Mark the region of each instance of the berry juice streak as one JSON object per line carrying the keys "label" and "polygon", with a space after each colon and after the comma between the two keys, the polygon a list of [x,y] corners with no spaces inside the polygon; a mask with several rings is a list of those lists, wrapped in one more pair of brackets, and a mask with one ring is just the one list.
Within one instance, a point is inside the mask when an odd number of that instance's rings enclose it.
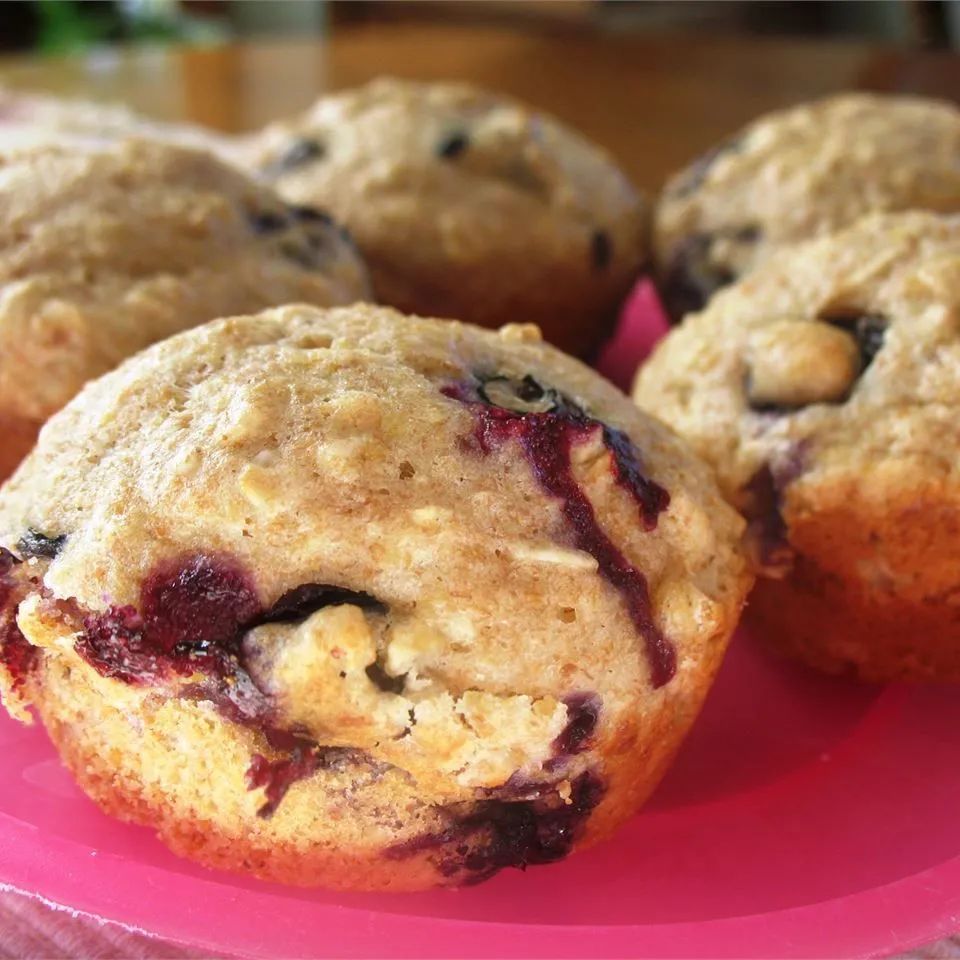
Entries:
{"label": "berry juice streak", "polygon": [[654,621],[646,580],[625,558],[598,524],[593,507],[574,477],[571,459],[573,445],[587,441],[599,431],[610,455],[617,482],[635,498],[644,528],[650,530],[656,527],[658,516],[670,504],[667,492],[642,474],[637,454],[627,435],[587,416],[577,405],[560,394],[552,411],[522,413],[485,402],[474,388],[464,383],[444,387],[443,394],[468,406],[475,417],[474,442],[483,456],[512,439],[519,443],[542,490],[558,501],[576,547],[595,557],[601,574],[621,595],[632,620],[643,639],[654,688],[662,687],[674,676],[676,668],[675,650]]}
{"label": "berry juice streak", "polygon": [[195,555],[157,569],[142,584],[139,608],[114,606],[85,620],[83,634],[75,648],[100,674],[134,685],[157,683],[172,677],[197,678],[179,688],[183,698],[209,701],[229,720],[260,731],[270,745],[288,756],[272,761],[260,754],[253,755],[247,774],[248,788],[264,787],[267,802],[258,811],[263,818],[272,815],[292,784],[308,777],[323,765],[326,751],[312,741],[278,728],[274,700],[257,686],[241,661],[241,640],[246,631],[261,623],[302,620],[321,607],[341,603],[354,603],[368,609],[386,609],[373,598],[341,587],[307,583],[283,595],[269,610],[262,609],[251,578],[236,562],[222,556]]}

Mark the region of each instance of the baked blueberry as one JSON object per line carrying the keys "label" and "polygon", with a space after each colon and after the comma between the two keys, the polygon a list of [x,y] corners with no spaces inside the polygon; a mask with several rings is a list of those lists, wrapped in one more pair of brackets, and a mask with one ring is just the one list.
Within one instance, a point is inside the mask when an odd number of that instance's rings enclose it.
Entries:
{"label": "baked blueberry", "polygon": [[819,317],[822,321],[837,327],[852,334],[859,348],[861,363],[861,372],[868,368],[883,346],[888,323],[885,317],[871,312],[847,309],[841,310],[835,308]]}
{"label": "baked blueberry", "polygon": [[954,547],[960,526],[960,489],[954,481],[954,423],[960,403],[960,217],[919,212],[874,214],[831,236],[796,246],[761,264],[673,331],[639,372],[634,393],[637,403],[675,427],[716,470],[725,493],[744,513],[759,579],[746,614],[770,646],[825,671],[876,680],[960,680],[953,591],[959,575]]}
{"label": "baked blueberry", "polygon": [[[289,202],[319,205],[344,222],[370,266],[377,301],[422,316],[443,316],[495,328],[518,318],[540,325],[547,340],[577,355],[588,355],[610,331],[619,308],[646,258],[646,205],[610,156],[558,121],[510,99],[458,84],[431,84],[381,79],[365,86],[323,97],[300,116],[269,126],[252,140],[248,160],[252,169],[269,171],[275,186]],[[331,143],[322,163],[291,149],[291,143]]]}
{"label": "baked blueberry", "polygon": [[[654,213],[653,256],[656,273],[665,290],[680,289],[665,298],[677,322],[688,311],[701,308],[713,293],[789,247],[849,227],[865,214],[906,210],[960,211],[960,172],[955,161],[960,149],[960,111],[954,103],[906,96],[846,93],[764,115],[668,181]],[[711,282],[684,284],[684,276],[703,274],[699,269],[683,270],[703,237],[711,237],[709,260]],[[747,211],[757,231],[750,241],[736,237]]]}
{"label": "baked blueberry", "polygon": [[641,413],[599,375],[539,341],[534,328],[514,326],[498,333],[363,305],[327,311],[300,305],[215,322],[158,343],[93,384],[48,424],[33,455],[0,491],[0,547],[17,544],[29,516],[33,531],[70,531],[66,550],[28,560],[0,552],[0,678],[5,705],[19,717],[32,704],[79,783],[106,810],[152,827],[173,849],[198,861],[285,882],[362,889],[419,889],[476,883],[503,869],[550,863],[603,838],[636,810],[661,777],[709,687],[748,586],[740,518],[723,503],[710,473],[668,430]]}
{"label": "baked blueberry", "polygon": [[264,167],[264,171],[268,176],[277,177],[286,172],[323,159],[326,151],[322,143],[316,139],[301,137],[295,139],[287,145],[285,149],[277,159]]}
{"label": "baked blueberry", "polygon": [[597,230],[591,235],[590,254],[592,263],[597,270],[604,270],[609,267],[613,257],[613,251],[611,241],[609,236],[605,231]]}
{"label": "baked blueberry", "polygon": [[469,139],[467,134],[461,130],[450,134],[443,138],[438,144],[436,150],[438,156],[446,160],[454,159],[466,150],[469,144]]}
{"label": "baked blueberry", "polygon": [[24,559],[35,557],[41,557],[49,559],[55,558],[63,548],[67,540],[67,534],[62,534],[51,536],[30,528],[19,540],[17,544],[17,553]]}

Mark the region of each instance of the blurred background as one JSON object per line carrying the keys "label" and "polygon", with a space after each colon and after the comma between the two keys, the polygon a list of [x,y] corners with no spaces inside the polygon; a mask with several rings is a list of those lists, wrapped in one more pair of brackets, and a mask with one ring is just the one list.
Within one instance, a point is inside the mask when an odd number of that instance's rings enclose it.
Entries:
{"label": "blurred background", "polygon": [[227,132],[245,132],[304,109],[323,92],[355,86],[381,74],[424,80],[463,80],[517,97],[559,117],[611,151],[642,188],[655,190],[665,177],[760,113],[848,89],[932,95],[960,101],[960,0],[809,0],[803,3],[756,0],[465,0],[107,0],[0,0],[0,89],[125,104],[153,119],[191,122]]}
{"label": "blurred background", "polygon": [[768,2],[764,0],[544,0],[431,0],[363,0],[85,0],[8,0],[0,3],[0,50],[56,55],[88,51],[96,46],[117,43],[182,43],[208,45],[259,37],[320,35],[340,25],[367,21],[473,23],[532,31],[585,31],[624,33],[663,30],[704,30],[742,34],[853,38],[913,47],[951,49],[960,44],[960,0],[809,0],[805,2]]}

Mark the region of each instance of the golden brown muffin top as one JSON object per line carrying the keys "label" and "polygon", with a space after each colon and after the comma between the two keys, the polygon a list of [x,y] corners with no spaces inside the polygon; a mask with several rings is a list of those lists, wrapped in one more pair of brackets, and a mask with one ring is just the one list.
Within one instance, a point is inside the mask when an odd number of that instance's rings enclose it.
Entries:
{"label": "golden brown muffin top", "polygon": [[956,420],[960,394],[960,218],[915,212],[866,216],[850,229],[782,252],[718,295],[703,312],[691,315],[663,341],[637,375],[635,401],[673,426],[716,469],[724,493],[748,513],[759,506],[757,499],[775,500],[795,517],[817,514],[854,497],[860,508],[882,514],[888,501],[914,491],[918,500],[956,500],[958,489]]}
{"label": "golden brown muffin top", "polygon": [[[327,311],[297,306],[206,325],[156,345],[89,386],[45,427],[38,447],[0,494],[0,542],[40,576],[21,602],[18,620],[28,641],[126,684],[145,677],[160,690],[180,695],[212,666],[209,657],[228,655],[272,702],[271,722],[325,744],[355,748],[413,774],[424,791],[449,800],[503,784],[512,776],[545,776],[558,750],[571,778],[592,762],[587,739],[604,752],[646,712],[681,703],[708,683],[748,582],[738,545],[743,523],[723,501],[709,472],[674,436],[589,369],[540,342],[534,328],[512,327],[496,333],[360,305]],[[232,686],[206,695],[244,698],[235,672]]]}
{"label": "golden brown muffin top", "polygon": [[40,422],[65,403],[86,382],[146,345],[185,328],[221,316],[292,301],[304,301],[327,305],[350,302],[370,295],[365,270],[354,250],[324,214],[288,207],[276,195],[210,155],[159,143],[133,141],[100,149],[81,150],[47,147],[0,157],[0,414]]}
{"label": "golden brown muffin top", "polygon": [[271,125],[252,139],[248,162],[292,202],[324,204],[347,225],[370,264],[379,300],[422,313],[427,302],[435,313],[490,325],[505,322],[504,313],[546,303],[541,320],[549,339],[549,303],[584,300],[579,323],[589,326],[626,290],[645,256],[645,203],[608,154],[556,120],[519,102],[465,85],[380,79],[359,88],[323,97],[301,116]]}
{"label": "golden brown muffin top", "polygon": [[705,295],[744,273],[787,245],[835,232],[868,213],[912,209],[948,212],[960,209],[960,110],[951,103],[913,97],[847,93],[762,116],[674,177],[666,184],[655,213],[654,252],[669,299],[688,299],[697,292],[682,287],[701,287]]}

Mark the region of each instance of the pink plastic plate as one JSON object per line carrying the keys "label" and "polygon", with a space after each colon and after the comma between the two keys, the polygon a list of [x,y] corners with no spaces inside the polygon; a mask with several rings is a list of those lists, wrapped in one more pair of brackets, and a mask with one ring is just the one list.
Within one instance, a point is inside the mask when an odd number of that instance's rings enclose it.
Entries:
{"label": "pink plastic plate", "polygon": [[[414,895],[348,895],[290,889],[205,870],[172,856],[145,830],[112,822],[84,798],[61,767],[43,732],[0,719],[0,882],[55,903],[191,944],[207,952],[258,956],[553,957],[853,957],[892,952],[951,933],[960,926],[960,701],[956,688],[869,687],[823,677],[766,655],[753,638],[739,634],[701,718],[655,798],[614,840],[553,866],[505,872],[478,888]],[[650,290],[641,288],[631,302],[614,356],[631,347],[640,356],[659,322]]]}

